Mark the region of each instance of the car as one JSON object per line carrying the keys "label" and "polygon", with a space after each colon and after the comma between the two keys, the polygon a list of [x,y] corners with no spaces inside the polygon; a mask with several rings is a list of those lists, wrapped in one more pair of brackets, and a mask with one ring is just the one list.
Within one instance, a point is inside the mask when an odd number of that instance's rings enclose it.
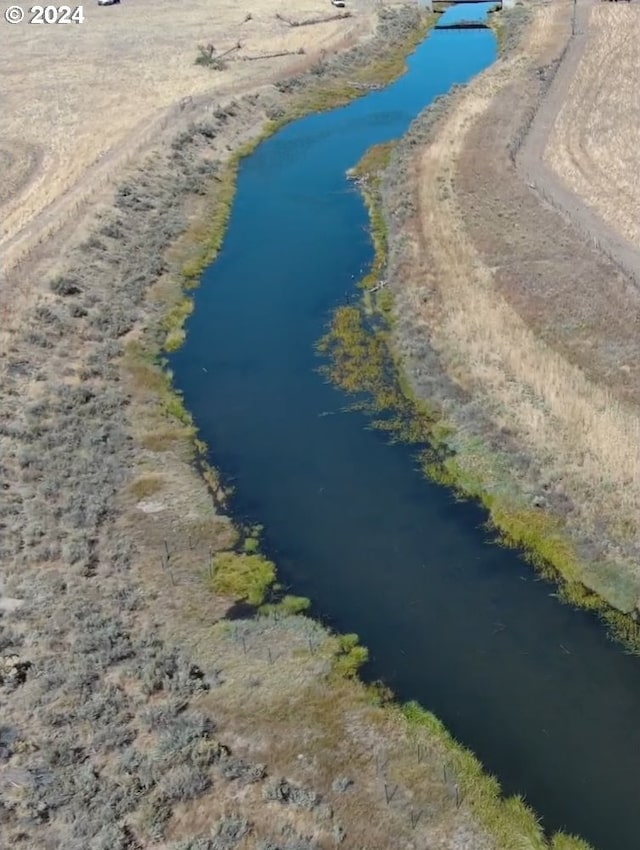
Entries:
{"label": "car", "polygon": [[344,0],[331,0],[332,5],[333,5],[338,8],[345,8],[345,4],[346,5]]}
{"label": "car", "polygon": [[118,4],[122,1],[120,0],[97,0],[97,4],[100,6],[108,6]]}

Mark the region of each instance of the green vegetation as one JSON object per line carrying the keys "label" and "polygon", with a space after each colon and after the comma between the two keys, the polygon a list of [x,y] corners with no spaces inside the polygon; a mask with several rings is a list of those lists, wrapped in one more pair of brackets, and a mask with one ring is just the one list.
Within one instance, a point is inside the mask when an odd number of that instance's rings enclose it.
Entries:
{"label": "green vegetation", "polygon": [[162,326],[166,333],[166,337],[164,345],[164,349],[168,352],[174,351],[181,347],[185,337],[184,328],[184,323],[193,310],[193,304],[192,300],[186,297],[182,297],[174,306],[162,321]]}
{"label": "green vegetation", "polygon": [[373,146],[353,169],[349,172],[349,176],[357,180],[369,211],[370,221],[370,231],[374,248],[374,259],[370,270],[359,284],[362,289],[367,290],[381,286],[380,278],[386,265],[387,243],[386,225],[382,208],[380,204],[375,202],[375,198],[379,195],[381,177],[388,163],[396,143],[391,142]]}
{"label": "green vegetation", "polygon": [[276,615],[291,616],[306,613],[311,605],[309,598],[291,595],[285,595],[282,600],[276,603],[269,603],[261,606],[260,613],[267,615]]}
{"label": "green vegetation", "polygon": [[403,391],[398,368],[390,349],[387,327],[375,318],[367,317],[360,306],[347,306],[336,309],[330,328],[317,344],[318,353],[328,356],[328,364],[320,368],[328,378],[347,392],[361,396],[356,407],[384,416],[373,421],[372,425],[387,432],[394,439],[414,443],[424,442],[428,439],[436,422],[432,413]]}
{"label": "green vegetation", "polygon": [[[125,365],[133,380],[134,384],[138,389],[147,393],[155,398],[164,416],[169,419],[176,420],[185,427],[184,435],[190,435],[192,440],[195,440],[196,430],[191,416],[184,406],[181,394],[173,387],[171,371],[166,368],[166,362],[159,358],[150,343],[144,344],[138,341],[132,341],[126,346],[124,361]],[[162,434],[166,436],[166,429],[163,425]]]}
{"label": "green vegetation", "polygon": [[424,710],[415,702],[411,702],[402,707],[402,713],[416,734],[422,729],[441,743],[447,754],[447,781],[451,786],[459,804],[466,803],[478,819],[496,840],[496,845],[503,850],[589,850],[588,845],[580,839],[560,833],[555,835],[548,842],[534,813],[520,797],[503,798],[497,779],[485,772],[481,763],[471,752],[458,744],[434,715]]}
{"label": "green vegetation", "polygon": [[193,255],[183,263],[182,273],[186,287],[191,288],[197,285],[204,269],[214,261],[222,245],[230,215],[235,194],[238,169],[241,160],[252,152],[262,140],[270,134],[266,129],[261,135],[235,150],[216,181],[214,202],[209,207],[206,227],[193,225],[186,236],[193,247]]}
{"label": "green vegetation", "polygon": [[368,652],[367,648],[359,645],[359,638],[357,634],[344,634],[337,636],[337,647],[333,662],[333,672],[341,677],[348,678],[354,678],[357,674],[360,668],[368,659]]}
{"label": "green vegetation", "polygon": [[260,536],[262,532],[262,526],[258,524],[246,527],[242,529],[244,536],[242,547],[244,552],[250,554],[258,552],[260,548]]}
{"label": "green vegetation", "polygon": [[590,846],[583,840],[576,836],[568,835],[564,833],[557,833],[552,837],[551,844],[552,850],[591,850]]}
{"label": "green vegetation", "polygon": [[142,447],[152,452],[161,452],[169,450],[181,441],[185,440],[189,441],[193,436],[193,431],[187,428],[175,427],[165,427],[145,434],[141,439],[141,443]]}
{"label": "green vegetation", "polygon": [[250,554],[254,553],[259,551],[259,539],[252,537],[247,537],[243,544],[243,549],[245,553]]}
{"label": "green vegetation", "polygon": [[275,564],[258,554],[240,554],[233,552],[220,552],[213,557],[211,567],[208,578],[211,589],[217,593],[227,595],[237,600],[245,601],[252,605],[257,606],[262,604],[266,594],[275,579]]}
{"label": "green vegetation", "polygon": [[508,508],[494,499],[490,511],[491,523],[499,533],[499,540],[502,544],[515,548],[524,548],[529,560],[537,569],[544,571],[548,565],[552,565],[557,571],[561,573],[567,582],[575,581],[578,571],[577,558],[573,548],[561,532],[561,522],[547,513],[535,508],[525,509]]}
{"label": "green vegetation", "polygon": [[505,39],[505,24],[500,15],[495,13],[489,16],[489,27],[494,33],[498,47],[498,52],[501,53],[503,44]]}

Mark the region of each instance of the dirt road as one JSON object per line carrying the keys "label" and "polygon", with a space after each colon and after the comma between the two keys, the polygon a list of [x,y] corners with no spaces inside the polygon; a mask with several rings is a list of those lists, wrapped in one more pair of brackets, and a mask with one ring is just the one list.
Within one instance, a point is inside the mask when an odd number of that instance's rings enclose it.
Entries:
{"label": "dirt road", "polygon": [[[619,229],[608,224],[598,212],[568,187],[549,164],[546,158],[547,148],[560,112],[567,101],[571,86],[589,43],[592,24],[591,18],[594,6],[600,6],[599,0],[576,0],[571,37],[556,74],[546,95],[539,108],[517,156],[518,171],[526,183],[535,188],[541,197],[570,219],[573,225],[597,247],[618,264],[640,285],[640,244],[625,237]],[[636,212],[640,220],[640,192],[637,191],[637,175],[630,178],[636,188],[637,198]],[[619,12],[614,3],[610,4],[611,8],[606,10],[611,16]]]}
{"label": "dirt road", "polygon": [[[245,11],[229,0],[216,4],[216,14],[212,17],[208,0],[187,0],[178,7],[170,0],[142,0],[107,8],[83,6],[85,19],[80,25],[53,27],[3,24],[0,28],[0,60],[5,118],[0,129],[0,157],[17,175],[7,175],[2,200],[2,260],[5,274],[26,255],[72,222],[77,232],[89,208],[107,195],[125,167],[155,145],[180,116],[185,99],[208,97],[217,104],[305,70],[322,55],[345,48],[372,31],[375,4],[369,0],[353,0],[349,17],[337,17],[338,11],[322,0],[301,0],[293,15],[282,0],[258,0]],[[218,71],[195,64],[200,45],[212,44],[216,55],[233,49]],[[321,22],[304,26],[290,24],[313,19]]]}

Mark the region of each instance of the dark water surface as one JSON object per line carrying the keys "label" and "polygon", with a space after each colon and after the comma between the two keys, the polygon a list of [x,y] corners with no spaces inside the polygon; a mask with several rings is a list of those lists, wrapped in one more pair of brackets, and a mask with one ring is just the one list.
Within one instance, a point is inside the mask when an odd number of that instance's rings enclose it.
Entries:
{"label": "dark water surface", "polygon": [[[347,300],[373,257],[364,205],[344,177],[370,145],[398,137],[433,98],[488,66],[495,58],[495,39],[489,30],[433,32],[409,60],[409,72],[396,83],[338,110],[297,121],[264,143],[241,165],[237,196],[223,250],[196,293],[185,346],[170,359],[177,383],[211,452],[211,462],[238,487],[232,506],[238,515],[266,525],[265,549],[277,562],[281,580],[314,601],[314,612],[339,631],[356,631],[372,654],[366,673],[389,682],[401,699],[416,699],[439,716],[456,737],[475,752],[508,793],[523,793],[549,827],[579,833],[601,850],[633,850],[640,847],[640,662],[610,642],[592,617],[561,605],[516,554],[493,546],[480,526],[485,515],[474,505],[456,503],[450,493],[420,476],[409,447],[387,445],[383,435],[367,429],[364,415],[342,412],[346,396],[322,382],[314,349],[335,307]],[[467,6],[464,19],[484,15],[483,7]]]}

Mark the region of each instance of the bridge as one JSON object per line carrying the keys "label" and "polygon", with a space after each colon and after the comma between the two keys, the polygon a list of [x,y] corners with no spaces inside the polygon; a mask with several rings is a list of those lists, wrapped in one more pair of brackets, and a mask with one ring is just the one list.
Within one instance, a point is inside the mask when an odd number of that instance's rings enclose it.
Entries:
{"label": "bridge", "polygon": [[464,5],[473,5],[490,3],[492,7],[489,11],[497,11],[514,5],[514,0],[417,0],[420,6],[438,14],[442,14],[452,7]]}
{"label": "bridge", "polygon": [[458,21],[460,22],[450,23],[436,24],[434,29],[438,30],[457,29],[487,29],[489,28],[487,24],[483,22],[465,21]]}
{"label": "bridge", "polygon": [[[476,4],[490,2],[492,0],[418,0],[419,5],[428,8],[432,11],[437,13],[441,13],[453,6],[471,4]],[[496,0],[493,4],[495,11],[514,4],[508,0]]]}

